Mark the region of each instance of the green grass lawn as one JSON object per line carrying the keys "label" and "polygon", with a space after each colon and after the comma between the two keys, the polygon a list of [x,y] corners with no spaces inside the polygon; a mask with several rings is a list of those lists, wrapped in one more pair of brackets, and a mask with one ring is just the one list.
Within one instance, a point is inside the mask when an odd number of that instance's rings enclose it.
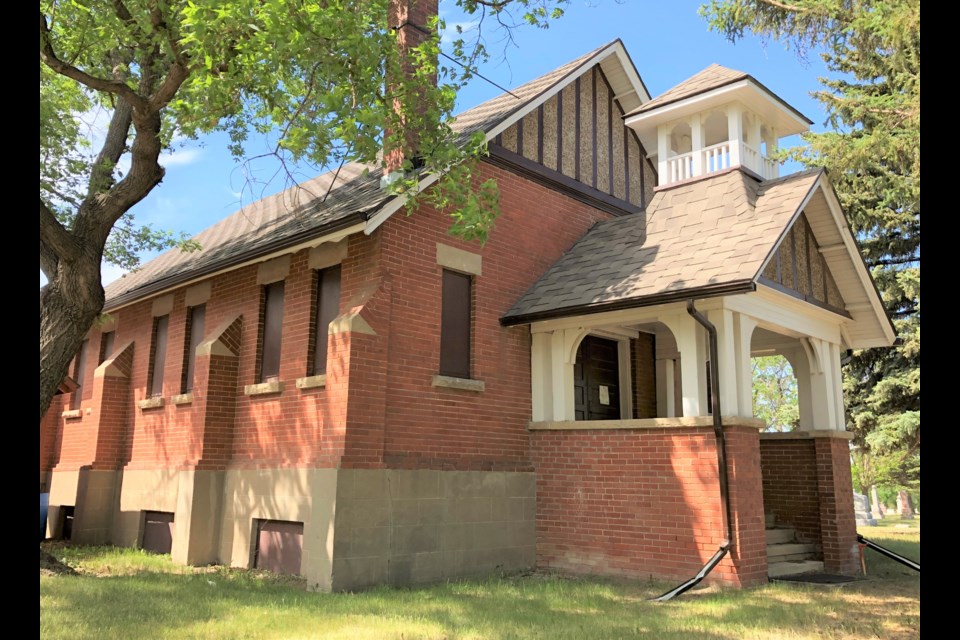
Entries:
{"label": "green grass lawn", "polygon": [[[537,575],[454,582],[416,589],[380,588],[356,594],[321,594],[305,592],[302,581],[259,572],[216,567],[192,568],[173,565],[168,558],[130,549],[46,546],[57,558],[77,571],[77,575],[56,575],[40,570],[40,622],[42,638],[260,638],[429,639],[624,638],[885,638],[919,638],[919,574],[867,550],[868,578],[839,587],[780,583],[747,590],[722,590],[712,587],[692,591],[672,603],[656,604],[646,600],[673,585]],[[904,530],[888,520],[880,527],[861,530],[867,538],[919,561],[919,520]]]}

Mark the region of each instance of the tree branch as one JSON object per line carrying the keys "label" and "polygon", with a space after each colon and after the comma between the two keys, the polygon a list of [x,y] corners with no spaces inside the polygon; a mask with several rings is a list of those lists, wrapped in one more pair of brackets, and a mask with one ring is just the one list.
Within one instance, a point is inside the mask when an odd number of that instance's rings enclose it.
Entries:
{"label": "tree branch", "polygon": [[117,101],[113,114],[111,118],[103,145],[91,169],[88,196],[108,190],[114,184],[114,170],[116,165],[126,148],[128,135],[132,118],[132,108],[129,102],[121,96]]}
{"label": "tree branch", "polygon": [[56,270],[56,263],[60,260],[74,260],[81,254],[79,245],[69,232],[59,221],[44,201],[40,198],[40,208],[39,223],[41,254],[41,267],[50,279]]}
{"label": "tree branch", "polygon": [[54,50],[50,38],[50,31],[45,17],[41,11],[39,18],[41,47],[40,54],[40,60],[55,72],[78,82],[91,89],[124,97],[134,105],[144,104],[145,100],[125,84],[91,75],[59,59]]}
{"label": "tree branch", "polygon": [[796,13],[800,14],[809,12],[810,8],[803,8],[787,4],[773,0],[758,0],[763,4],[786,11],[792,13]]}

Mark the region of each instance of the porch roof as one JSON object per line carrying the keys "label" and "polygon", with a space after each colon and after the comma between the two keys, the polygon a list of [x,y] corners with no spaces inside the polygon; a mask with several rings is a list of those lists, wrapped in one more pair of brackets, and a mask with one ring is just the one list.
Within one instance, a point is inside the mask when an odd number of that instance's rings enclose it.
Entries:
{"label": "porch roof", "polygon": [[501,318],[505,325],[521,324],[537,320],[655,304],[676,299],[752,291],[767,259],[803,205],[823,172],[816,169],[762,182],[740,170],[734,170],[658,191],[647,207],[647,216],[627,216],[598,223],[577,243]]}

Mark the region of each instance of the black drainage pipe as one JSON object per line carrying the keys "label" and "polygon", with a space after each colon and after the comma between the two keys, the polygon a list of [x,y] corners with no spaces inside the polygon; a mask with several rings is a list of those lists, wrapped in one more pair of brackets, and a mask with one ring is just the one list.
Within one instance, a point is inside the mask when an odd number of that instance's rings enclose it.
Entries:
{"label": "black drainage pipe", "polygon": [[718,350],[718,341],[716,328],[695,306],[695,300],[687,300],[687,312],[708,332],[709,340],[711,390],[711,403],[714,432],[716,441],[722,514],[726,536],[718,550],[692,579],[651,600],[664,602],[671,600],[695,586],[709,574],[730,550],[733,538],[729,502],[728,476],[726,460],[726,447],[721,414]]}
{"label": "black drainage pipe", "polygon": [[858,534],[857,537],[859,543],[863,544],[887,557],[896,561],[920,573],[920,565],[917,563],[875,543]]}

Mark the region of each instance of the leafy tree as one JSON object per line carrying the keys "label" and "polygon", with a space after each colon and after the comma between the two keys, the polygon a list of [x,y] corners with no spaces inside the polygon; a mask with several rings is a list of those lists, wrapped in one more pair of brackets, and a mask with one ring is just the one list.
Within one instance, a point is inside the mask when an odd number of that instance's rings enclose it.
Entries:
{"label": "leafy tree", "polygon": [[[423,159],[423,170],[440,174],[440,185],[421,196],[448,207],[455,216],[453,229],[463,237],[484,239],[498,211],[495,184],[471,186],[472,158],[482,150],[482,136],[456,141],[449,123],[457,90],[473,76],[476,64],[488,54],[481,39],[466,43],[461,34],[443,59],[454,64],[439,65],[440,23],[436,16],[415,28],[427,35],[405,45],[398,7],[412,0],[110,0],[40,0],[40,268],[49,281],[40,292],[40,413],[42,417],[84,336],[102,310],[101,259],[134,268],[139,250],[176,244],[191,249],[185,239],[137,225],[130,210],[165,178],[158,158],[175,137],[191,138],[217,130],[229,133],[233,155],[243,157],[248,136],[277,131],[276,155],[280,160],[335,167],[351,160],[375,164],[403,149],[403,157],[414,158],[410,131],[417,131],[417,155]],[[480,19],[492,15],[501,27],[527,23],[542,27],[562,13],[563,0],[456,0],[461,10]],[[105,136],[94,144],[80,124],[80,117],[97,109],[109,115]],[[415,177],[395,182],[397,190],[416,189]]]}
{"label": "leafy tree", "polygon": [[825,107],[831,131],[805,135],[807,145],[788,152],[806,164],[826,167],[899,336],[895,348],[856,351],[844,371],[844,389],[855,441],[872,455],[875,469],[900,469],[900,483],[914,483],[919,477],[920,409],[920,0],[712,0],[700,10],[711,26],[735,42],[747,32],[784,42],[802,54],[819,49],[832,78],[820,80],[823,88],[813,94]]}
{"label": "leafy tree", "polygon": [[752,388],[754,416],[763,420],[771,428],[777,431],[791,431],[799,427],[799,411],[797,383],[791,366],[784,356],[763,356],[752,359],[753,383]]}

